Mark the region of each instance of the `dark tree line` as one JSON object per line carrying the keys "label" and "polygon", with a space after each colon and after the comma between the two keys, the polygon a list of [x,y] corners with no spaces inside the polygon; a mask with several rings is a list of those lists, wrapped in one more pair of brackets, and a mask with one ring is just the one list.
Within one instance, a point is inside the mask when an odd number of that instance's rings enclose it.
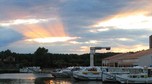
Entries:
{"label": "dark tree line", "polygon": [[[0,67],[6,67],[6,65],[10,67],[15,67],[17,68],[29,66],[40,66],[42,68],[55,68],[59,67],[76,66],[89,66],[90,60],[90,56],[89,52],[88,54],[76,55],[78,54],[56,54],[50,53],[49,54],[48,49],[47,49],[43,47],[39,47],[33,54],[18,54],[20,53],[11,52],[10,50],[2,51],[0,53]],[[108,53],[96,53],[95,56],[95,65],[100,66],[101,66],[102,60],[104,58],[110,56],[112,56],[119,53],[114,53],[110,52]]]}

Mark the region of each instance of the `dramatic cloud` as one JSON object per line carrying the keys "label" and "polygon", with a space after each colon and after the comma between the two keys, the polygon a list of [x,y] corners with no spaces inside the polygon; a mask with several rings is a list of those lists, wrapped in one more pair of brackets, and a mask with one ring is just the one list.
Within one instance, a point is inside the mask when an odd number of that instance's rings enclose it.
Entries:
{"label": "dramatic cloud", "polygon": [[8,45],[14,42],[21,40],[23,38],[22,34],[19,33],[10,29],[2,28],[0,28],[0,47],[3,47]]}
{"label": "dramatic cloud", "polygon": [[136,4],[137,0],[133,1],[131,2],[133,3],[131,3],[122,10],[121,10],[117,13],[111,16],[111,15],[107,17],[101,21],[94,25],[91,27],[99,28],[100,26],[100,29],[107,29],[111,27],[113,28],[126,29],[148,29],[148,31],[152,27],[151,22],[152,24],[152,16],[147,16],[147,14],[151,14],[152,12],[150,11],[149,11],[152,6],[148,1],[145,1],[141,0],[138,4],[137,2]]}
{"label": "dramatic cloud", "polygon": [[7,26],[5,27],[10,26],[23,24],[32,24],[44,22],[49,21],[45,19],[18,19],[16,20],[10,21],[2,23],[0,23],[0,26],[5,26],[3,27]]}
{"label": "dramatic cloud", "polygon": [[69,40],[76,39],[76,37],[47,37],[45,38],[41,38],[29,39],[25,40],[28,41],[32,41],[42,43],[49,43],[60,42],[64,42]]}
{"label": "dramatic cloud", "polygon": [[[148,39],[152,31],[151,27],[152,19],[152,12],[150,11],[152,7],[152,1],[148,0],[107,0],[12,0],[8,1],[4,0],[0,0],[0,34],[1,32],[0,39],[1,40],[0,45],[1,46],[0,50],[10,49],[16,52],[26,53],[33,52],[40,46],[48,48],[50,52],[55,53],[89,53],[89,47],[94,46],[109,46],[113,49],[109,51],[122,52],[136,51],[139,50],[148,49]],[[105,50],[100,50],[103,51]]]}
{"label": "dramatic cloud", "polygon": [[[144,16],[144,14],[139,14],[135,15],[130,15],[123,17],[115,17],[105,21],[100,22],[92,27],[103,27],[105,31],[105,28],[114,27],[112,28],[127,29],[150,29],[152,27],[151,22],[152,24],[152,16],[147,17],[149,16]],[[101,30],[103,30],[102,28]]]}

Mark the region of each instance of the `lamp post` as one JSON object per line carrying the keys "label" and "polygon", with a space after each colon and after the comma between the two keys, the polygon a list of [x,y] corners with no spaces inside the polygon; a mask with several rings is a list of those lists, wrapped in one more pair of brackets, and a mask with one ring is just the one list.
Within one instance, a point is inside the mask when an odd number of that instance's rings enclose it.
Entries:
{"label": "lamp post", "polygon": [[100,50],[103,49],[110,50],[110,47],[90,47],[90,66],[94,66],[94,55],[96,50]]}

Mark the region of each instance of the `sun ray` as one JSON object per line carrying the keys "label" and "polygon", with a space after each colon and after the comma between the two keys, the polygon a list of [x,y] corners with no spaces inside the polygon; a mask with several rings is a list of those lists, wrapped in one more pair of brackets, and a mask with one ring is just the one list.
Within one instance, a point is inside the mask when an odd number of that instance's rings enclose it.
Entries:
{"label": "sun ray", "polygon": [[70,41],[78,38],[76,37],[71,37],[64,31],[64,27],[61,21],[57,20],[57,22],[55,19],[55,21],[49,24],[42,24],[44,25],[40,24],[34,24],[22,25],[17,29],[16,30],[22,33],[25,37],[25,39],[24,37],[25,41],[30,42],[45,43],[61,42],[69,41],[70,39]]}

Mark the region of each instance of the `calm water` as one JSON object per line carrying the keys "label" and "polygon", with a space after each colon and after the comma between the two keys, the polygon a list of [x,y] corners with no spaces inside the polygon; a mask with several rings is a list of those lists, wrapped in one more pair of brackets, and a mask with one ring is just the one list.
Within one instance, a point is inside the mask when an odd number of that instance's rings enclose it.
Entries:
{"label": "calm water", "polygon": [[24,73],[14,73],[16,74],[12,73],[14,74],[0,74],[0,84],[102,84],[102,82],[100,81],[76,81],[70,78],[63,78],[65,79],[61,78],[55,78],[57,79],[49,78],[53,75],[49,74],[40,74]]}
{"label": "calm water", "polygon": [[102,84],[102,82],[100,81],[74,81],[70,79],[46,79],[48,80],[44,79],[37,79],[33,80],[21,79],[1,79],[0,82],[0,84]]}

